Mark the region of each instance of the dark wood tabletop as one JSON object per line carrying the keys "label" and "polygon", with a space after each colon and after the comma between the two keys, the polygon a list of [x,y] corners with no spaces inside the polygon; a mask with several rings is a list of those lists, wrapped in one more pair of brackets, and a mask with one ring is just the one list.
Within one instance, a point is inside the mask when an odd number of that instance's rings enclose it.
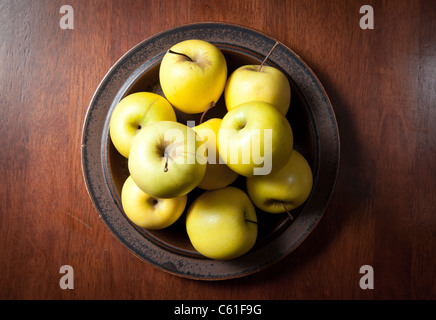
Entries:
{"label": "dark wood tabletop", "polygon": [[[152,1],[6,0],[0,2],[0,165],[0,299],[401,299],[436,299],[436,2],[396,0],[222,1]],[[101,80],[115,62],[127,51],[145,39],[170,28],[201,21],[234,23],[255,29],[279,40],[302,58],[318,77],[330,99],[338,124],[341,146],[340,169],[334,193],[321,221],[302,244],[284,259],[262,271],[237,279],[210,282],[186,279],[163,272],[138,258],[116,239],[101,220],[87,192],[82,174],[81,153],[82,128],[89,103]],[[71,272],[73,287],[65,287],[62,277]],[[372,289],[361,285],[372,276]]]}

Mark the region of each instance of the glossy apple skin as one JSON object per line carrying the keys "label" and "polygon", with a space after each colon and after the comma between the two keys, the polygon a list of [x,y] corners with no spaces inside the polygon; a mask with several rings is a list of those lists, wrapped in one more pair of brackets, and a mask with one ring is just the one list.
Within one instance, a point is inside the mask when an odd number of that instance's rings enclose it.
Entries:
{"label": "glossy apple skin", "polygon": [[110,123],[110,136],[112,142],[119,153],[128,158],[131,145],[133,138],[146,126],[159,121],[177,121],[175,112],[170,103],[163,97],[154,93],[148,92],[137,92],[124,97],[117,105],[112,113]]}
{"label": "glossy apple skin", "polygon": [[247,194],[240,189],[230,186],[221,189],[210,191],[206,191],[195,200],[189,208],[186,218],[186,227],[189,238],[194,248],[201,254],[211,259],[220,260],[227,260],[236,258],[248,252],[254,245],[256,241],[258,231],[256,211]]}
{"label": "glossy apple skin", "polygon": [[168,227],[177,221],[184,211],[187,201],[187,195],[169,199],[161,199],[153,197],[145,193],[136,185],[131,176],[129,176],[123,185],[121,196],[123,209],[126,215],[133,223],[142,228],[150,230],[160,230]]}
{"label": "glossy apple skin", "polygon": [[291,97],[291,90],[289,82],[285,74],[276,68],[269,66],[262,66],[259,72],[260,65],[244,65],[232,72],[226,84],[224,95],[226,106],[228,111],[232,110],[241,104],[252,101],[262,101],[270,103],[278,109],[283,115],[287,114],[290,105]]}
{"label": "glossy apple skin", "polygon": [[254,176],[246,179],[247,192],[256,207],[266,212],[273,213],[281,213],[285,212],[282,202],[288,210],[292,210],[303,204],[308,198],[311,192],[313,185],[313,175],[310,166],[306,160],[297,150],[293,150],[292,154],[285,166],[279,170],[267,176]]}
{"label": "glossy apple skin", "polygon": [[[218,138],[218,146],[220,155],[222,158],[231,169],[239,174],[247,177],[260,174],[264,175],[280,168],[288,161],[293,149],[293,134],[292,129],[287,119],[274,107],[268,103],[259,101],[254,101],[245,103],[230,111],[223,117]],[[266,139],[267,135],[264,135],[265,130],[269,132],[271,139]],[[254,152],[254,146],[257,145],[260,152]],[[232,157],[237,154],[237,159]],[[243,159],[248,157],[249,161]],[[261,135],[256,135],[259,131]]]}
{"label": "glossy apple skin", "polygon": [[[133,140],[128,161],[128,165],[129,171],[133,179],[139,188],[149,195],[159,198],[174,198],[187,194],[197,186],[203,178],[206,168],[207,161],[203,145],[200,137],[196,134],[194,130],[181,123],[169,121],[160,121],[144,128]],[[165,171],[166,162],[168,171]]]}
{"label": "glossy apple skin", "polygon": [[203,178],[198,187],[205,190],[213,190],[225,187],[234,182],[238,176],[238,174],[232,170],[220,159],[218,149],[218,134],[222,119],[216,118],[212,118],[192,128],[204,139],[208,153],[208,161],[204,178]]}
{"label": "glossy apple skin", "polygon": [[212,102],[216,103],[222,94],[224,89],[227,78],[227,66],[225,58],[222,52],[214,45],[208,42],[201,40],[192,39],[180,42],[173,46],[170,50],[174,52],[182,53],[188,56],[193,62],[184,56],[168,52],[164,55],[159,72],[160,84],[165,96],[174,107],[186,113],[192,114],[204,112]]}

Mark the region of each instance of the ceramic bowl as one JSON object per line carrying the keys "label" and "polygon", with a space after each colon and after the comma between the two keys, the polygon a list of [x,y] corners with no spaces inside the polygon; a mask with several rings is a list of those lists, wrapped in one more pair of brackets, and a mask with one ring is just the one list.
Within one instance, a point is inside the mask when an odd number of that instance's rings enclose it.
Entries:
{"label": "ceramic bowl", "polygon": [[[139,258],[164,271],[178,276],[195,279],[218,280],[245,276],[263,269],[280,260],[297,248],[312,231],[321,219],[332,195],[338,174],[340,149],[338,129],[333,109],[324,88],[314,73],[298,55],[277,40],[258,31],[237,25],[218,23],[201,23],[182,26],[159,33],[141,42],[120,58],[108,72],[96,90],[88,109],[83,126],[82,143],[82,170],[88,193],[102,220],[117,239]],[[305,204],[292,211],[293,221],[285,214],[271,214],[257,210],[259,230],[257,242],[250,252],[236,259],[225,261],[216,261],[204,257],[194,250],[186,233],[185,224],[185,214],[173,225],[160,231],[148,231],[134,225],[124,214],[120,199],[122,185],[128,176],[127,160],[116,151],[109,137],[109,123],[112,112],[119,101],[128,94],[140,91],[150,91],[163,95],[159,83],[159,67],[164,54],[173,45],[186,39],[202,39],[215,44],[223,53],[228,64],[229,74],[239,66],[249,64],[260,64],[275,43],[279,42],[266,63],[286,73],[291,86],[292,98],[287,117],[294,132],[294,146],[308,161],[313,171],[314,181],[312,192]],[[226,110],[222,96],[216,106],[207,113],[205,119],[224,116]],[[177,120],[183,123],[193,120],[199,123],[200,115],[189,115],[176,110]],[[187,207],[203,191],[197,188],[189,194]],[[240,177],[232,184],[245,190],[245,178]]]}

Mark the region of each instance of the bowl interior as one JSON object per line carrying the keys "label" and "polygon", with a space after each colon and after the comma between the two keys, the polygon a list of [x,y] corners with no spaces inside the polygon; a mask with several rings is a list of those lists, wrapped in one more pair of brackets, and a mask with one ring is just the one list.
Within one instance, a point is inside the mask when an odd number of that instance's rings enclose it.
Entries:
{"label": "bowl interior", "polygon": [[[313,119],[303,95],[298,87],[292,80],[292,76],[286,73],[291,86],[291,102],[287,117],[294,133],[294,149],[298,150],[307,160],[311,167],[314,173],[319,160],[315,158],[317,147],[316,131],[313,124]],[[184,256],[201,257],[192,246],[188,238],[185,227],[185,217],[187,210],[194,199],[205,191],[197,188],[188,194],[188,202],[184,213],[176,223],[166,229],[155,231],[144,230],[130,222],[142,235],[162,248]],[[106,143],[104,157],[107,167],[106,174],[108,175],[106,180],[109,185],[113,198],[118,203],[122,217],[129,220],[122,211],[121,194],[122,187],[129,174],[126,160],[114,147],[109,136],[108,125],[110,120],[111,112],[109,112],[106,121],[104,136]],[[280,214],[272,214],[256,209],[258,218],[258,237],[255,247],[263,246],[289,227],[293,223],[286,213]],[[118,95],[118,100],[113,102],[113,107],[125,96],[135,92],[144,91],[153,92],[164,96],[159,84],[159,70],[162,54],[160,59],[156,59],[154,63],[145,67],[133,81],[126,87],[122,88],[123,92]],[[226,45],[216,44],[222,51],[226,59],[228,67],[228,75],[241,65],[260,64],[264,58],[243,48]],[[222,118],[227,111],[225,106],[223,94],[216,106],[208,111],[203,121],[215,117]],[[185,124],[193,119],[197,125],[202,114],[187,114],[175,109],[178,121]],[[245,178],[240,175],[233,185],[245,191]],[[304,205],[290,212],[297,219]],[[266,65],[271,65],[279,69],[282,68],[267,61]]]}

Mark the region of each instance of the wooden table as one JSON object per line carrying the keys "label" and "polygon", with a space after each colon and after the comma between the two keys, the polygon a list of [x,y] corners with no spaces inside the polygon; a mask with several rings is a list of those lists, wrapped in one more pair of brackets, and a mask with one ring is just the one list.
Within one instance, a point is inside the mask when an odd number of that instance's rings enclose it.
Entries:
{"label": "wooden table", "polygon": [[[7,0],[0,2],[0,96],[1,100],[0,127],[0,229],[0,298],[5,299],[436,299],[436,2],[396,0],[224,1],[111,1]],[[137,258],[113,237],[101,220],[87,193],[81,171],[81,141],[82,127],[88,105],[99,83],[108,70],[125,52],[144,39],[169,28],[200,21],[231,22],[256,29],[276,38],[294,50],[316,73],[330,98],[337,118],[341,141],[341,163],[336,189],[323,218],[309,237],[289,256],[266,270],[244,278],[215,282],[196,281],[177,277],[158,270]],[[74,289],[62,289],[60,285],[63,265],[70,265],[74,272]],[[360,280],[367,274],[359,269],[367,264],[373,268],[374,289],[361,289]],[[359,12],[363,5],[370,5],[373,10],[374,29],[362,29],[359,22],[370,23],[370,11]],[[74,20],[66,21],[67,11],[59,12],[63,5],[71,5]],[[61,29],[72,24],[74,29]]]}

